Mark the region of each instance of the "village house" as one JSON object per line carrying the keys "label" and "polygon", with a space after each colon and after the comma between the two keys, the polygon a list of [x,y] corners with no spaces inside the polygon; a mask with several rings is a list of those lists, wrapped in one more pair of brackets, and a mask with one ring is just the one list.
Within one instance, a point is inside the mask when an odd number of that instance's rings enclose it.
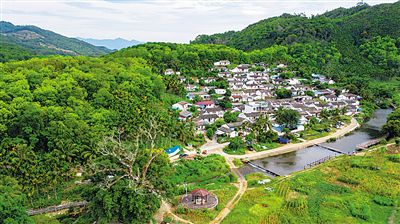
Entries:
{"label": "village house", "polygon": [[179,114],[179,120],[181,120],[185,121],[192,117],[192,113],[188,111],[181,111]]}
{"label": "village house", "polygon": [[184,101],[181,101],[172,105],[172,109],[184,111],[188,110],[188,109],[193,105]]}
{"label": "village house", "polygon": [[231,64],[230,61],[226,60],[220,60],[222,61],[214,62],[214,66],[227,66]]}
{"label": "village house", "polygon": [[215,92],[216,94],[223,95],[227,92],[226,91],[225,89],[217,89],[216,87]]}
{"label": "village house", "polygon": [[203,109],[210,108],[214,108],[215,106],[215,102],[213,101],[199,101],[201,102],[197,102],[196,105]]}
{"label": "village house", "polygon": [[200,97],[202,100],[206,100],[211,99],[211,97],[208,93],[204,92],[190,92],[187,94],[187,98],[191,100],[193,100],[194,99],[196,95]]}
{"label": "village house", "polygon": [[250,65],[246,64],[241,64],[239,65],[235,68],[231,70],[232,72],[237,73],[245,73],[249,72]]}

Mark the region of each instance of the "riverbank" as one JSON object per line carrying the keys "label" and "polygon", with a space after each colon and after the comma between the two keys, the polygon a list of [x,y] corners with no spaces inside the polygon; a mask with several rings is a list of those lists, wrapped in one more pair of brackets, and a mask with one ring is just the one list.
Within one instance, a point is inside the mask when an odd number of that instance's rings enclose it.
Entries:
{"label": "riverbank", "polygon": [[231,159],[236,158],[244,160],[252,160],[259,159],[267,157],[279,155],[295,151],[309,147],[326,142],[330,139],[333,138],[339,139],[340,138],[360,127],[360,125],[355,118],[352,118],[350,123],[346,126],[327,136],[320,138],[306,141],[298,143],[291,143],[274,149],[258,152],[250,152],[244,155],[231,155],[226,153],[221,150],[228,144],[208,143],[201,147],[202,150],[206,150],[210,154],[219,154],[223,156]]}
{"label": "riverbank", "polygon": [[[296,172],[287,177],[273,179],[267,184],[258,184],[254,180],[237,205],[221,223],[260,223],[265,221],[277,223],[283,222],[316,223],[367,223],[397,223],[400,219],[395,213],[398,209],[399,181],[394,174],[399,170],[399,163],[390,159],[391,151],[378,150],[363,156],[350,156],[338,157],[319,166],[304,171]],[[263,180],[267,178],[261,176],[258,180]]]}

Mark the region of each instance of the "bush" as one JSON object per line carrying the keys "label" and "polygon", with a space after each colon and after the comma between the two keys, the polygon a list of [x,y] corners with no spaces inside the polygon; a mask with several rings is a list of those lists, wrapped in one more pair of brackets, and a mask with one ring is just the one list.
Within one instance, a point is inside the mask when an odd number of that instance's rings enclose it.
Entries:
{"label": "bush", "polygon": [[187,209],[181,205],[178,205],[176,212],[178,214],[186,214],[187,213]]}
{"label": "bush", "polygon": [[297,197],[299,198],[294,198],[287,200],[286,201],[284,206],[286,210],[291,210],[298,213],[304,213],[308,209],[308,205],[307,201],[305,197]]}
{"label": "bush", "polygon": [[387,157],[389,161],[396,162],[396,163],[400,163],[400,154],[395,154],[397,155],[390,155]]}
{"label": "bush", "polygon": [[334,142],[338,139],[336,137],[332,137],[328,139],[327,142]]}
{"label": "bush", "polygon": [[342,177],[338,177],[337,180],[341,182],[353,185],[359,185],[360,183],[360,182],[350,178],[341,176]]}
{"label": "bush", "polygon": [[351,201],[353,202],[350,202],[350,212],[353,217],[359,218],[365,220],[369,220],[371,216],[371,213],[370,208],[366,202],[355,201]]}
{"label": "bush", "polygon": [[380,142],[380,144],[387,144],[387,140],[385,139],[381,139]]}
{"label": "bush", "polygon": [[377,195],[377,196],[374,197],[373,200],[376,204],[384,206],[393,206],[394,204],[393,200],[392,200],[389,198],[382,196]]}
{"label": "bush", "polygon": [[400,146],[400,138],[396,138],[395,141],[396,145],[399,146]]}
{"label": "bush", "polygon": [[173,219],[170,217],[164,217],[162,224],[163,223],[172,223]]}
{"label": "bush", "polygon": [[240,159],[236,158],[233,160],[233,164],[237,167],[239,168],[244,165],[243,164],[243,163]]}

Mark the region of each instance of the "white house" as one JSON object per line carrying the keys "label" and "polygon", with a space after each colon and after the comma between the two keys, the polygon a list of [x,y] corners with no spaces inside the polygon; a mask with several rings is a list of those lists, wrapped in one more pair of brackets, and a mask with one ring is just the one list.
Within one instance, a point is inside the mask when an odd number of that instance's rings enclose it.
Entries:
{"label": "white house", "polygon": [[181,101],[172,105],[172,109],[184,111],[188,110],[188,109],[193,105],[184,101]]}
{"label": "white house", "polygon": [[220,60],[222,61],[214,62],[214,66],[226,66],[230,65],[230,61],[226,60]]}
{"label": "white house", "polygon": [[217,94],[224,95],[226,92],[226,90],[224,89],[215,89],[215,93]]}

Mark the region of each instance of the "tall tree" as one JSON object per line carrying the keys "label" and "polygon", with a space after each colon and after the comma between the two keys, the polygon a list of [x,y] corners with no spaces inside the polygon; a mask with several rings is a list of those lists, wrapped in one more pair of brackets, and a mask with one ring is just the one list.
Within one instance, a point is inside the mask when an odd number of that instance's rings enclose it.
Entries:
{"label": "tall tree", "polygon": [[300,113],[297,111],[292,109],[288,109],[281,107],[279,107],[275,115],[276,122],[283,126],[290,129],[295,129],[300,119]]}

